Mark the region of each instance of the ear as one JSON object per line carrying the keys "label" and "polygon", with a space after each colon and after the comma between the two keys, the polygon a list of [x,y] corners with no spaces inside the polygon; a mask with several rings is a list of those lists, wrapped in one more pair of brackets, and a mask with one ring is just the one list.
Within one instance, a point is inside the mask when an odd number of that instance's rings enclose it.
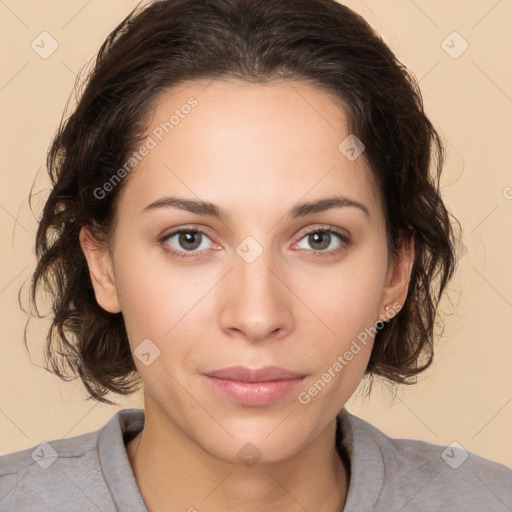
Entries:
{"label": "ear", "polygon": [[[402,235],[399,241],[399,247],[396,254],[390,263],[387,275],[379,309],[381,319],[388,320],[395,316],[402,307],[406,299],[415,257],[414,244],[414,231],[408,238]],[[390,306],[391,310],[386,313],[386,305]]]}
{"label": "ear", "polygon": [[80,231],[79,238],[80,244],[86,258],[92,283],[94,289],[97,302],[103,309],[111,313],[117,313],[121,311],[116,288],[111,256],[109,248],[106,244],[101,243],[92,233],[89,226],[83,226]]}

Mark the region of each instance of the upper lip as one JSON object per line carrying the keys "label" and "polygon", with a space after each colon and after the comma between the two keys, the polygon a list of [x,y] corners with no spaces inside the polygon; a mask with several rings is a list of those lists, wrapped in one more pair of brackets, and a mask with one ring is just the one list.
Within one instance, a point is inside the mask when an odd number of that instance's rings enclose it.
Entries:
{"label": "upper lip", "polygon": [[296,372],[291,370],[274,366],[269,366],[255,369],[251,369],[243,366],[231,366],[233,367],[223,368],[206,373],[207,376],[224,379],[247,382],[261,382],[268,381],[285,380],[301,378],[306,376],[305,374]]}

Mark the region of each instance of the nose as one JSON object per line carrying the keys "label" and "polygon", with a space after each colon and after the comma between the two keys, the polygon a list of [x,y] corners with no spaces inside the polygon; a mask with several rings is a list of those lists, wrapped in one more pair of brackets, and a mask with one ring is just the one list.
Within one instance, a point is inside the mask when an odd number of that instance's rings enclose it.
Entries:
{"label": "nose", "polygon": [[220,318],[221,328],[232,335],[236,333],[253,342],[260,342],[269,338],[282,338],[293,329],[293,303],[295,299],[292,293],[286,284],[286,271],[283,266],[276,265],[275,259],[269,250],[264,250],[254,261],[250,262],[235,254],[234,267],[224,281],[222,293],[224,297]]}

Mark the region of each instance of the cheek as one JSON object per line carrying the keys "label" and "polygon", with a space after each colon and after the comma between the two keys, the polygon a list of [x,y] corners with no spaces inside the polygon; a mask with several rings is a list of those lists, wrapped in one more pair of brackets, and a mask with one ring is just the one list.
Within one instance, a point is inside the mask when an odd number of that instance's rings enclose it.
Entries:
{"label": "cheek", "polygon": [[386,255],[372,250],[369,245],[364,251],[354,251],[344,260],[338,264],[330,267],[317,270],[315,274],[307,274],[295,283],[297,292],[300,297],[305,297],[307,304],[319,321],[324,323],[324,333],[329,333],[338,340],[345,340],[374,325],[377,320],[387,267]]}
{"label": "cheek", "polygon": [[164,368],[173,374],[179,373],[189,364],[197,364],[193,359],[193,353],[204,338],[204,326],[206,317],[210,325],[211,305],[207,290],[211,289],[212,277],[207,272],[195,270],[187,271],[179,268],[171,269],[169,265],[146,265],[147,258],[137,257],[136,251],[124,253],[117,261],[116,284],[130,345],[138,372],[146,384],[160,386]]}
{"label": "cheek", "polygon": [[200,291],[198,285],[200,281],[198,275],[191,279],[191,274],[171,265],[166,259],[164,253],[156,258],[149,256],[161,249],[150,248],[141,242],[140,247],[136,244],[132,244],[120,236],[115,260],[116,272],[116,287],[126,326],[134,341],[145,338],[162,338],[185,313],[188,305],[197,300],[197,296]]}
{"label": "cheek", "polygon": [[[306,302],[315,315],[301,327],[306,330],[304,351],[310,361],[316,361],[315,368],[321,375],[329,371],[325,376],[329,389],[324,396],[351,391],[357,387],[367,365],[373,344],[387,265],[386,256],[370,249],[351,256],[338,266],[303,280],[297,292],[299,296],[308,298]],[[336,383],[343,382],[343,387]]]}
{"label": "cheek", "polygon": [[[304,361],[312,361],[315,372],[297,396],[297,400],[300,404],[323,413],[336,414],[357,388],[362,379],[370,357],[375,335],[375,316],[373,311],[378,309],[378,295],[373,288],[370,281],[363,286],[361,279],[354,279],[352,283],[349,279],[343,281],[346,287],[333,287],[328,294],[317,294],[313,299],[318,304],[323,304],[321,322],[311,322],[305,335],[305,343],[303,349]],[[326,334],[319,335],[320,331]]]}

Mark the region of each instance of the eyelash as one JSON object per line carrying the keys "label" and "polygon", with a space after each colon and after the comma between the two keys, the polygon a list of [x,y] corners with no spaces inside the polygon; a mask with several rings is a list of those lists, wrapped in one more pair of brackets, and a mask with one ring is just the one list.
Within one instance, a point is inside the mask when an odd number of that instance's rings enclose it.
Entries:
{"label": "eyelash", "polygon": [[[324,234],[327,233],[337,235],[341,241],[341,243],[337,248],[327,251],[311,250],[313,253],[312,257],[327,257],[336,255],[352,244],[348,236],[337,230],[329,227],[319,227],[301,234],[298,241],[312,234],[320,233]],[[197,252],[183,251],[167,248],[169,247],[165,242],[170,238],[177,234],[184,233],[188,233],[201,234],[209,238],[208,234],[199,228],[190,228],[184,227],[167,234],[158,240],[164,246],[164,250],[172,256],[180,259],[184,259],[196,256]]]}

